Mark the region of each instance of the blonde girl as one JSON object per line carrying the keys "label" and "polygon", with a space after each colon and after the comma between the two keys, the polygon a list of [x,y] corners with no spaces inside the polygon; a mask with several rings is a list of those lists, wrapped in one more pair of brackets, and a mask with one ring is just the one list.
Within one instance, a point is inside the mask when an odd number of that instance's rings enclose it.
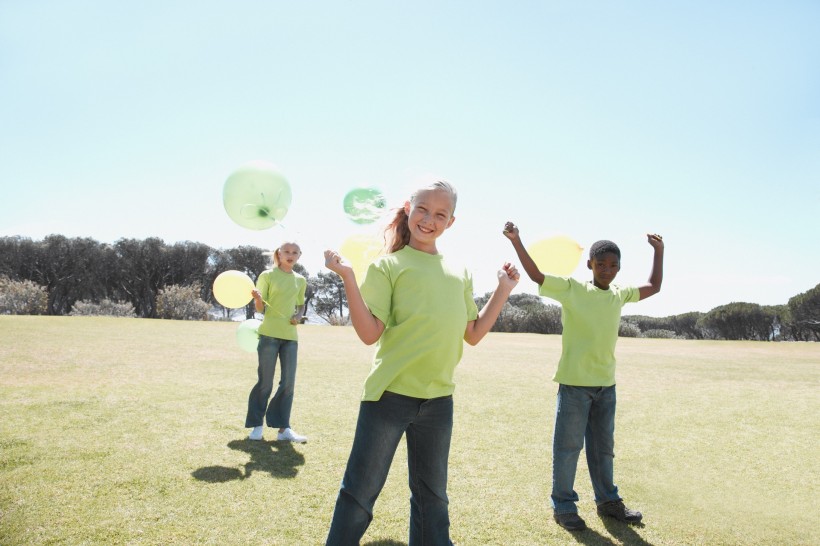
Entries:
{"label": "blonde girl", "polygon": [[[264,319],[259,328],[258,359],[258,380],[249,395],[245,426],[252,429],[248,438],[254,440],[263,440],[263,421],[270,427],[278,429],[277,440],[304,443],[308,438],[293,431],[290,424],[290,418],[293,400],[297,362],[298,337],[296,326],[301,321],[305,308],[306,278],[293,270],[301,255],[299,244],[287,242],[275,249],[272,257],[273,267],[260,274],[252,294],[257,312],[264,313]],[[275,394],[268,404],[273,388],[273,380],[277,359],[281,362],[280,382]]]}

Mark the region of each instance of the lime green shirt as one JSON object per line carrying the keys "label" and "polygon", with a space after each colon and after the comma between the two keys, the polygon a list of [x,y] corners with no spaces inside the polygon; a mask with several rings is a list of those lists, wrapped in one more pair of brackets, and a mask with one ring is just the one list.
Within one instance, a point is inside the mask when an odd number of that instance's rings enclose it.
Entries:
{"label": "lime green shirt", "polygon": [[463,340],[467,322],[477,319],[478,311],[473,296],[472,276],[463,268],[450,268],[441,255],[432,255],[405,245],[403,249],[379,258],[369,266],[361,286],[362,296],[372,314],[385,324],[385,329],[378,342],[371,369],[365,382],[362,401],[378,401],[384,391],[425,399],[451,395],[454,391],[453,374],[463,352]]}
{"label": "lime green shirt", "polygon": [[257,280],[256,286],[266,304],[263,321],[258,330],[260,335],[293,341],[298,339],[296,326],[289,322],[298,306],[305,305],[306,279],[296,272],[286,273],[276,266],[273,269],[264,271]]}
{"label": "lime green shirt", "polygon": [[615,384],[615,373],[616,361],[614,352],[618,336],[622,306],[627,303],[639,301],[640,291],[635,287],[621,288],[612,284],[607,291],[597,288],[591,281],[582,283],[574,279],[547,275],[539,290],[539,295],[557,300],[562,306],[562,354],[553,381],[571,386],[611,386]]}

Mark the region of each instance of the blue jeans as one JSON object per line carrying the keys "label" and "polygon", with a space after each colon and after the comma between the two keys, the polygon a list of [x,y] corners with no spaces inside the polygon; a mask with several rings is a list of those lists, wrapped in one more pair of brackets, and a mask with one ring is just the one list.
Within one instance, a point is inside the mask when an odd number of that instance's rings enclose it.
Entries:
{"label": "blue jeans", "polygon": [[402,436],[406,434],[411,509],[410,514],[409,546],[430,545],[451,545],[449,534],[448,498],[446,493],[448,460],[453,422],[453,396],[430,399],[421,399],[385,392],[379,401],[361,402],[356,431],[351,452],[336,503],[333,517],[326,544],[330,546],[358,545],[373,517],[374,504],[385,483],[394,455]]}
{"label": "blue jeans", "polygon": [[[290,417],[293,399],[297,361],[298,342],[294,340],[287,340],[260,335],[257,351],[258,355],[258,381],[252,389],[249,396],[245,427],[263,426],[263,418],[269,427],[278,428],[285,428],[290,427]],[[277,390],[269,406],[268,401],[272,392],[273,379],[277,358],[279,358],[281,365],[280,382]]]}
{"label": "blue jeans", "polygon": [[586,456],[596,504],[620,499],[617,486],[613,483],[614,435],[616,400],[615,386],[605,387],[579,387],[560,384],[558,391],[553,447],[553,480],[551,498],[553,508],[556,514],[577,513],[578,494],[573,490],[579,454],[585,443]]}

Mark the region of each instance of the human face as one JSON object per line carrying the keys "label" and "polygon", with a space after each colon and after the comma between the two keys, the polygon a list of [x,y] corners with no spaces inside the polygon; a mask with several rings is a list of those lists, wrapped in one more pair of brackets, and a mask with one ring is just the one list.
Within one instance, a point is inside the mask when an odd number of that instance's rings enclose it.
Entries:
{"label": "human face", "polygon": [[433,254],[437,253],[435,241],[445,230],[451,226],[455,219],[452,215],[453,207],[451,194],[443,190],[425,190],[418,193],[413,200],[405,203],[405,211],[408,217],[408,225],[410,233],[410,239],[409,244],[412,248]]}
{"label": "human face", "polygon": [[301,251],[298,245],[290,243],[287,243],[279,247],[278,251],[278,256],[279,260],[278,267],[284,271],[291,272],[301,255]]}
{"label": "human face", "polygon": [[612,253],[604,253],[589,260],[587,264],[589,269],[593,271],[593,281],[596,287],[604,290],[608,289],[611,282],[613,281],[620,269],[620,260],[616,254]]}

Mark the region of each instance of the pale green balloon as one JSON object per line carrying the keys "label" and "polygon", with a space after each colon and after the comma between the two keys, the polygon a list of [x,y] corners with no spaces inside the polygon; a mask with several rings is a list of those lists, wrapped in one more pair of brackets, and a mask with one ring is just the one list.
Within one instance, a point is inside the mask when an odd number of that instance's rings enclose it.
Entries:
{"label": "pale green balloon", "polygon": [[261,321],[257,319],[247,319],[239,324],[236,333],[237,341],[240,348],[247,352],[256,352],[259,338],[258,329],[261,324]]}
{"label": "pale green balloon", "polygon": [[248,229],[257,230],[268,229],[281,222],[287,213],[292,200],[291,186],[274,164],[262,161],[253,161],[240,167],[229,176],[223,187],[223,205],[230,218],[239,225]]}
{"label": "pale green balloon", "polygon": [[374,188],[357,188],[349,191],[345,196],[343,203],[344,209],[349,219],[358,224],[368,224],[376,221],[383,213],[386,206],[386,200],[382,192]]}

